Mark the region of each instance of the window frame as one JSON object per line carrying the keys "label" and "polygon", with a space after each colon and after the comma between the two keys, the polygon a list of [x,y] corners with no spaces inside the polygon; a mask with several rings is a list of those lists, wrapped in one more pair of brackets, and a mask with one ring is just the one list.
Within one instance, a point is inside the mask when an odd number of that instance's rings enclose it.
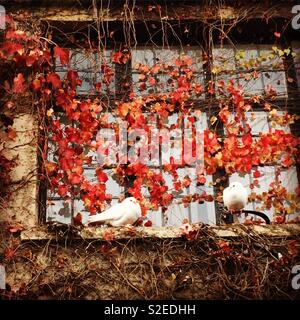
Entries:
{"label": "window frame", "polygon": [[[213,61],[210,59],[207,63],[203,63],[204,81],[204,85],[207,86],[210,82],[214,81],[214,77],[212,71]],[[198,99],[196,100],[200,103],[203,102],[208,104],[207,112],[214,112],[218,107],[216,103],[214,103],[216,97],[213,93],[212,95],[206,95],[203,101]],[[282,99],[278,99],[276,102],[285,106],[287,101],[289,100],[289,83],[290,82],[286,81],[287,91],[287,96]],[[215,200],[216,224],[220,224],[220,211],[219,205]],[[213,182],[216,182],[216,180],[224,175],[224,170],[218,170],[213,176]],[[205,41],[203,47],[199,47],[203,54],[207,49],[211,58],[212,55],[212,47],[205,45]],[[132,76],[131,61],[129,62],[130,66],[127,64],[124,65],[126,74],[128,75],[128,70],[129,70],[132,82],[133,77]],[[222,127],[216,129],[212,124],[209,128],[216,131],[224,137],[224,131]],[[223,184],[224,186],[228,185],[229,178],[226,174],[226,179]],[[257,111],[262,110],[262,106],[257,106]],[[284,71],[287,79],[288,77],[285,65]],[[119,96],[115,95],[114,99],[117,101]],[[117,82],[115,79],[115,85],[117,88]],[[197,109],[197,104],[194,108]],[[125,95],[129,93],[125,92]],[[45,221],[42,218],[41,221]],[[299,165],[296,169],[298,170]],[[207,110],[204,108],[205,112]],[[181,47],[175,46],[179,48]],[[299,175],[298,180],[299,182]],[[130,182],[129,185],[130,188]]]}

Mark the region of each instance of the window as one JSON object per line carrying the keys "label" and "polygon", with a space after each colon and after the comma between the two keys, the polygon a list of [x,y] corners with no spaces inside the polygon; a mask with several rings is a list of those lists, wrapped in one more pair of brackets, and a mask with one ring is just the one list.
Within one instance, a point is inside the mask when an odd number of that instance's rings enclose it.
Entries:
{"label": "window", "polygon": [[[245,187],[246,185],[249,194],[254,193],[262,194],[268,192],[271,183],[276,180],[276,172],[280,173],[277,178],[282,184],[282,186],[286,188],[287,192],[294,194],[296,189],[298,186],[297,172],[296,167],[291,167],[287,169],[280,168],[278,171],[279,165],[275,164],[256,168],[258,169],[252,169],[251,173],[248,173],[243,175],[236,173],[232,174],[229,178],[229,181],[240,181]],[[243,124],[248,124],[251,128],[254,139],[258,139],[259,133],[267,133],[271,130],[282,130],[285,132],[290,132],[289,126],[280,125],[273,121],[269,114],[263,111],[258,111],[256,112],[246,112],[246,118]],[[269,208],[261,203],[254,201],[250,201],[246,207],[247,210],[262,211],[272,220],[276,213],[280,213],[273,207]],[[293,220],[300,214],[296,212],[292,214],[287,215],[287,221]],[[285,114],[283,111],[279,111],[275,113],[279,118]],[[261,174],[256,178],[255,173],[257,171]],[[287,206],[286,200],[283,205]]]}
{"label": "window", "polygon": [[[272,98],[281,99],[287,99],[287,88],[286,77],[282,59],[277,54],[272,46],[253,46],[239,45],[235,48],[227,47],[215,47],[212,51],[212,69],[208,71],[213,75],[217,88],[219,83],[234,78],[237,84],[241,86],[247,96],[271,94]],[[193,77],[191,82],[194,90],[189,98],[198,100],[201,104],[205,96],[199,88],[206,86],[202,58],[203,53],[201,47],[170,47],[166,49],[158,47],[146,47],[136,47],[132,50],[131,61],[131,73],[133,92],[140,96],[156,93],[163,94],[173,92],[179,89],[172,79],[172,61],[183,57],[187,59],[192,58]],[[187,166],[177,170],[181,182],[188,175],[192,181],[178,193],[174,188],[174,181],[172,176],[163,170],[164,161],[170,161],[170,157],[176,158],[178,151],[174,146],[176,142],[172,140],[169,146],[163,145],[159,147],[159,157],[157,163],[151,163],[151,168],[156,174],[160,172],[174,198],[173,204],[164,212],[160,209],[148,211],[148,217],[156,226],[173,225],[181,225],[183,220],[187,217],[191,223],[200,221],[211,224],[216,224],[216,210],[214,201],[184,203],[187,197],[196,193],[217,196],[214,192],[214,181],[211,175],[206,175],[206,183],[201,186],[197,186],[195,168]],[[111,51],[107,51],[103,56],[93,53],[87,54],[79,50],[72,52],[71,67],[78,71],[79,76],[83,81],[77,92],[79,95],[96,92],[93,84],[103,76],[103,65],[113,68],[110,62]],[[282,185],[287,188],[288,192],[294,192],[298,184],[294,167],[283,171],[276,176],[277,169],[276,164],[259,168],[260,177],[253,178],[254,168],[251,173],[241,175],[233,174],[229,177],[229,181],[239,181],[248,186],[249,192],[263,193],[269,189],[269,184],[276,179],[282,179]],[[83,222],[87,220],[88,213],[82,200],[76,197],[65,202],[59,194],[52,194],[48,192],[48,199],[47,220],[71,223],[74,216],[79,212],[83,215]],[[243,124],[251,126],[253,138],[257,139],[259,132],[268,132],[271,128],[289,131],[289,126],[279,124],[271,118],[269,113],[262,111],[247,112]],[[112,195],[112,200],[108,206],[118,202],[119,196],[125,194],[128,189],[129,185],[120,186],[118,182],[114,180],[114,167],[103,170],[108,175],[107,192]],[[147,109],[143,115],[149,123],[155,124],[159,123],[167,128],[178,123],[180,112],[174,110],[172,115],[165,120],[159,114],[147,113]],[[97,181],[94,171],[97,166],[97,152],[85,150],[92,159],[90,165],[84,167],[84,177],[91,182]],[[188,114],[198,120],[193,124],[201,130],[207,129],[212,115],[209,111],[203,111],[200,118],[197,109]],[[275,213],[274,209],[267,208],[253,201],[248,204],[246,209],[264,211],[271,219]],[[108,122],[116,124],[118,120],[113,113],[114,103],[105,106]],[[101,93],[114,92],[114,85],[123,74],[116,74],[115,82],[111,81],[107,88],[101,88]],[[50,142],[49,147],[49,160],[56,158],[55,151]],[[57,71],[63,79],[67,70],[58,65]],[[147,200],[150,196],[149,191],[145,186],[141,192]],[[182,125],[182,131],[187,124],[185,119]],[[68,125],[76,127],[76,121]],[[57,113],[58,117],[63,121],[63,117]],[[295,218],[297,213],[289,217]],[[225,128],[224,135],[228,134]],[[276,111],[278,116],[281,111]],[[234,123],[234,114],[232,118]]]}
{"label": "window", "polygon": [[[103,93],[108,93],[114,91],[113,66],[111,60],[111,50],[106,50],[100,53],[89,50],[80,50],[71,50],[70,56],[71,55],[69,67],[74,70],[78,71],[78,77],[82,82],[78,89],[77,93],[82,95],[91,94],[95,94],[97,90]],[[68,68],[64,65],[62,66],[59,59],[56,59],[56,72],[60,77],[60,78],[65,80]],[[106,82],[104,78],[105,76],[104,68],[112,70],[109,72],[105,72],[112,75],[107,80]],[[107,81],[107,85],[96,88],[94,84],[101,83],[106,83]]]}
{"label": "window", "polygon": [[300,88],[300,42],[298,41],[293,41],[292,44],[293,51],[294,51],[296,55],[294,59],[294,64],[296,72],[298,85],[298,88]]}
{"label": "window", "polygon": [[278,98],[283,98],[287,96],[287,91],[286,78],[282,59],[278,55],[271,46],[259,46],[239,45],[235,48],[229,47],[215,48],[212,50],[213,58],[213,72],[215,75],[216,81],[225,81],[233,78],[243,89],[246,96],[266,94],[274,92]]}
{"label": "window", "polygon": [[[191,82],[192,85],[199,85],[203,87],[204,83],[202,52],[201,48],[197,47],[170,48],[166,49],[158,48],[141,47],[132,51],[132,72],[133,88],[136,93],[143,93],[145,89],[147,93],[160,93],[169,92],[176,89],[177,84],[172,78],[172,74],[170,71],[173,69],[176,59],[185,58],[190,59],[190,66],[193,71],[193,79]],[[144,73],[139,72],[144,66],[147,68],[152,68],[148,77],[145,77]],[[204,98],[204,94],[196,96],[199,98]]]}

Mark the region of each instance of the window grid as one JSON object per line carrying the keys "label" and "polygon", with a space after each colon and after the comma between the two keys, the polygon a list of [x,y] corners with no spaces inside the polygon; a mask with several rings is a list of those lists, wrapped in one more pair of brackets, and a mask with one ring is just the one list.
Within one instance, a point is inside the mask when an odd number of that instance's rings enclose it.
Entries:
{"label": "window grid", "polygon": [[[191,211],[192,213],[192,206],[189,206],[188,211],[188,216],[191,220],[193,222],[192,216]],[[133,80],[137,73],[133,68],[132,73]],[[209,211],[213,211],[215,216],[215,211],[213,206],[211,206],[211,203],[209,203],[210,207],[211,207]],[[234,60],[235,68],[238,72],[239,71],[236,67],[236,53],[234,56]],[[60,72],[64,72],[66,70],[62,70],[59,65],[56,71]],[[165,223],[163,217],[161,212],[161,214],[161,224],[164,225]],[[114,195],[113,194],[113,199],[112,203],[118,199],[118,197]],[[57,200],[62,199],[53,197],[52,198],[48,198],[48,200]],[[73,199],[73,203],[72,207],[71,211],[74,210],[74,202],[79,199]],[[203,70],[201,66],[201,70],[197,71],[196,74],[202,74]],[[160,158],[160,169],[159,167],[160,172],[162,172],[161,161],[161,155]],[[178,199],[184,197],[184,195],[178,195]],[[92,168],[94,167],[88,167],[85,169],[90,170],[94,169]],[[250,173],[250,184],[253,180]],[[153,216],[154,218],[154,215],[150,213],[149,216]],[[270,72],[274,72],[273,68]],[[284,96],[286,96],[286,89],[285,92]],[[233,176],[232,176],[228,179],[232,179]],[[283,71],[281,68],[279,71]],[[202,51],[200,48],[201,53],[202,55]],[[78,93],[81,94],[80,90]],[[205,221],[208,222],[213,222],[211,221]],[[132,60],[132,64],[133,62],[135,60]],[[160,156],[161,154],[161,150],[160,151]],[[175,51],[179,51],[178,49]],[[216,219],[212,219],[210,220],[214,220]],[[86,93],[86,91],[83,92]],[[152,167],[155,168],[155,167],[156,166]],[[190,189],[190,188],[191,187],[187,188]],[[125,192],[125,190],[122,191]],[[140,50],[142,49],[137,49]],[[155,63],[155,58],[154,61]],[[286,82],[285,85],[286,87]],[[269,127],[269,122],[268,125]],[[207,181],[210,182],[212,181]],[[194,213],[194,208],[193,211]],[[210,219],[209,217],[208,220]],[[160,148],[161,149],[161,145]]]}
{"label": "window grid", "polygon": [[[234,77],[239,85],[241,85],[245,92],[245,96],[247,96],[266,93],[266,90],[276,90],[278,98],[287,98],[287,86],[284,66],[282,58],[277,57],[271,46],[262,45],[258,46],[251,46],[239,45],[235,48],[225,46],[221,48],[217,47],[212,49],[213,63],[213,67],[212,71],[215,75],[215,81],[217,82],[222,80],[225,82]],[[270,62],[264,60],[269,58]],[[275,85],[275,87],[269,85]]]}

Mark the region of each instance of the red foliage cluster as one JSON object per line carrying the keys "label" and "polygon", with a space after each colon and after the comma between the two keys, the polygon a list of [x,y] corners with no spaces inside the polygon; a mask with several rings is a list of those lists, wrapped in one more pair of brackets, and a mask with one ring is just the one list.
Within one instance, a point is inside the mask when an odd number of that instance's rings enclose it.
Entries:
{"label": "red foliage cluster", "polygon": [[[51,51],[47,42],[35,35],[30,35],[22,31],[13,29],[13,24],[7,29],[5,39],[0,50],[0,60],[13,62],[17,65],[12,84],[7,80],[4,84],[7,92],[13,94],[22,94],[30,90],[37,100],[37,105],[45,109],[43,114],[48,116],[52,133],[52,140],[56,147],[54,162],[48,162],[45,150],[44,156],[45,172],[49,180],[52,190],[65,199],[76,196],[81,199],[91,214],[103,210],[112,197],[106,190],[107,175],[99,165],[94,172],[98,182],[89,182],[84,175],[84,165],[90,165],[92,160],[88,153],[98,149],[96,136],[99,129],[111,126],[102,112],[105,108],[101,99],[84,99],[78,97],[76,90],[82,83],[77,71],[69,68],[63,80],[52,65]],[[243,90],[231,80],[227,83],[219,82],[216,87],[211,83],[206,90],[211,94],[216,92],[220,97],[218,117],[211,120],[213,124],[218,118],[223,124],[227,132],[226,138],[221,137],[211,129],[204,130],[204,171],[196,176],[196,184],[201,185],[206,183],[205,174],[212,175],[219,169],[225,169],[228,174],[236,172],[243,174],[254,170],[253,177],[257,180],[260,176],[258,166],[276,162],[284,168],[294,165],[298,156],[299,139],[292,134],[279,130],[260,133],[258,138],[254,139],[249,125],[243,125],[245,121],[245,112],[254,111],[256,103],[264,103],[259,97],[245,98]],[[127,121],[129,125],[128,131],[138,127],[150,132],[153,115],[158,115],[158,127],[173,130],[181,127],[185,117],[190,122],[190,126],[194,129],[194,122],[202,117],[201,111],[195,113],[192,100],[203,94],[202,84],[197,81],[193,61],[189,56],[182,56],[174,61],[172,65],[161,63],[151,67],[140,64],[136,67],[139,73],[138,96],[131,90],[130,99],[118,102],[114,111],[115,116]],[[173,201],[174,195],[189,187],[193,181],[189,175],[180,180],[177,170],[185,166],[187,158],[179,166],[170,158],[170,164],[163,166],[163,172],[171,175],[173,180],[173,188],[167,185],[162,173],[140,163],[134,163],[126,165],[118,165],[114,170],[114,176],[120,184],[124,184],[125,177],[131,176],[135,179],[129,190],[130,194],[140,200],[143,208],[154,209],[161,207],[165,210]],[[283,202],[288,196],[295,206],[295,198],[288,194],[280,184],[274,182],[267,194],[252,196],[252,200],[260,200],[267,209],[274,205],[280,212],[286,212]],[[54,57],[63,65],[69,67],[70,55],[69,49],[53,46]],[[108,87],[113,78],[112,69],[107,65],[102,65],[102,80],[93,85],[99,91],[104,83]],[[189,195],[183,198],[183,203],[213,201],[214,197],[204,192]],[[131,56],[130,51],[124,49],[112,55],[112,62],[125,65]],[[148,88],[159,88],[158,74],[165,74],[167,78],[166,84],[170,86],[170,91],[162,89],[157,92],[143,93]],[[67,123],[55,118],[55,114],[50,106],[50,101],[66,115]],[[177,123],[169,126],[165,124],[168,119],[175,111],[179,114]],[[143,186],[148,189],[150,196],[149,201],[144,198],[142,191]],[[196,153],[195,144],[193,139],[191,155]],[[234,114],[234,121],[230,120],[230,114]],[[160,145],[165,141],[160,137]],[[145,116],[146,109],[150,116]],[[258,184],[254,180],[253,187]]]}

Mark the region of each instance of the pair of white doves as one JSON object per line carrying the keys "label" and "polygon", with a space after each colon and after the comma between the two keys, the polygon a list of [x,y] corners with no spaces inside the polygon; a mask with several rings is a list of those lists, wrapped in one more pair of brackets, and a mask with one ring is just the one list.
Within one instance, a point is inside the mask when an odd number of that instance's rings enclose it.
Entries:
{"label": "pair of white doves", "polygon": [[[88,224],[101,223],[108,224],[112,226],[117,227],[123,226],[129,224],[134,224],[138,219],[142,217],[141,213],[142,211],[138,200],[133,197],[130,197],[123,200],[122,202],[115,205],[103,212],[89,217]],[[239,211],[243,209],[246,205],[248,200],[248,194],[247,189],[243,187],[241,183],[237,182],[232,182],[228,187],[224,189],[223,194],[223,200],[224,204],[230,212]]]}

